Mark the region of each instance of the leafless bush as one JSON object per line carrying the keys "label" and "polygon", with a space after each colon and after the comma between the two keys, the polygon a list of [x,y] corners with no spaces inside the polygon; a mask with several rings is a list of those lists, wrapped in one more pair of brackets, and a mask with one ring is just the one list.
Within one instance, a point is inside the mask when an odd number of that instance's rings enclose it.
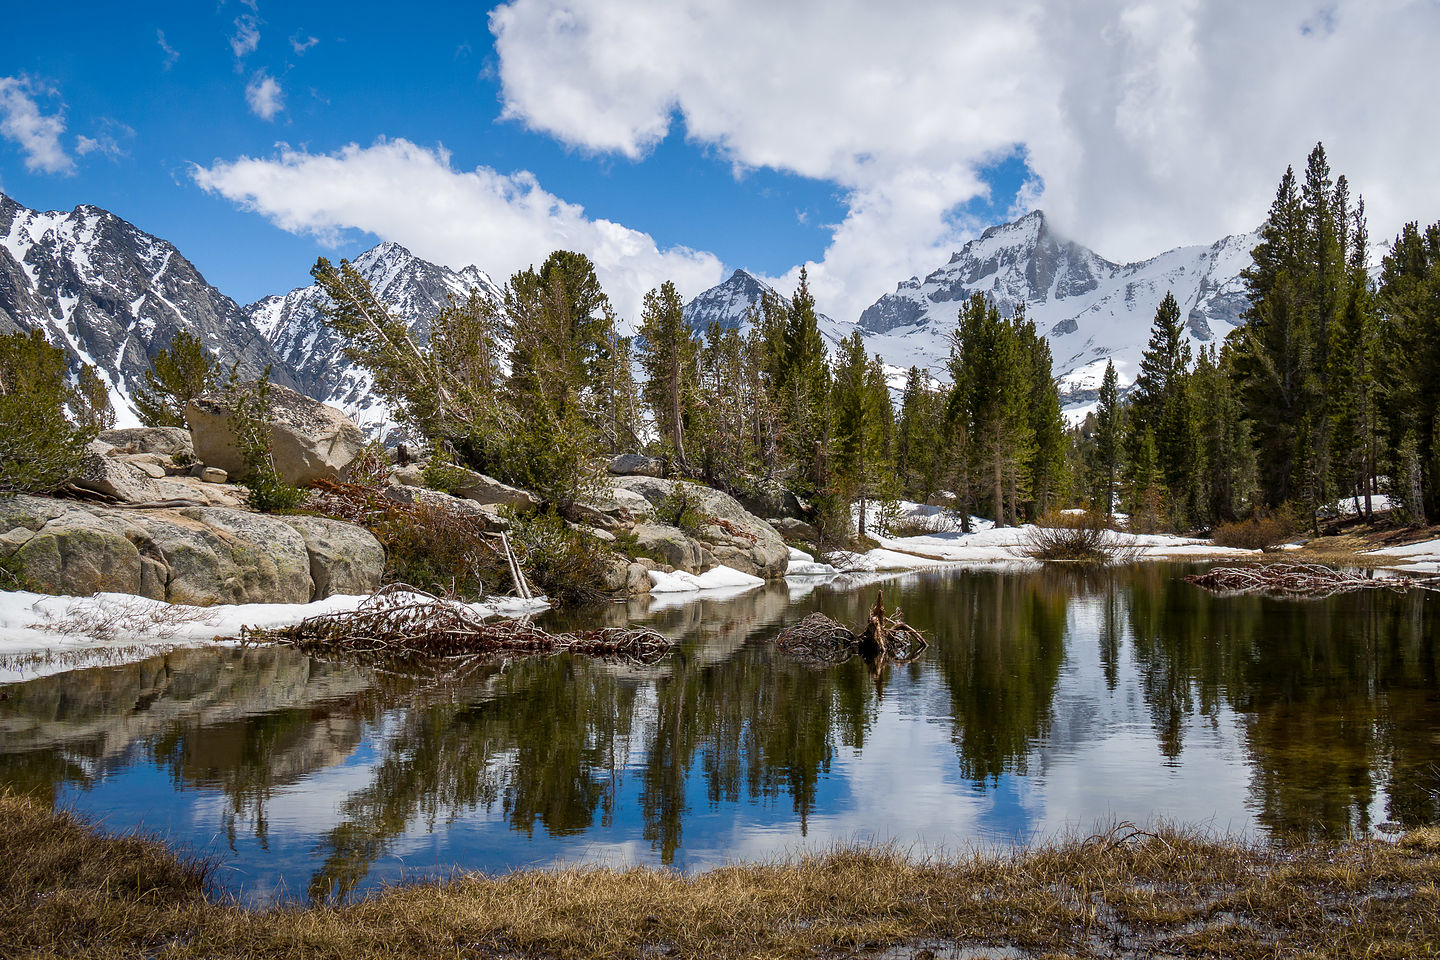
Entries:
{"label": "leafless bush", "polygon": [[1263,517],[1254,516],[1244,521],[1223,524],[1214,531],[1212,537],[1215,544],[1219,546],[1247,549],[1263,549],[1287,542],[1296,534],[1296,525],[1288,512],[1276,511]]}
{"label": "leafless bush", "polygon": [[951,511],[938,507],[934,513],[911,513],[903,514],[888,523],[887,528],[890,536],[898,538],[952,533],[961,529],[961,522]]}
{"label": "leafless bush", "polygon": [[1103,516],[1093,512],[1051,514],[1041,518],[1030,530],[1026,541],[1017,549],[1024,558],[1046,563],[1071,563],[1085,565],[1105,565],[1133,560],[1139,552],[1139,546],[1134,536],[1114,530]]}
{"label": "leafless bush", "polygon": [[127,597],[122,599],[82,598],[70,603],[62,615],[47,613],[45,621],[39,625],[45,630],[71,636],[82,636],[107,643],[123,640],[150,641],[166,641],[174,638],[190,625],[210,623],[215,619],[214,611],[199,607],[166,604],[140,597]]}

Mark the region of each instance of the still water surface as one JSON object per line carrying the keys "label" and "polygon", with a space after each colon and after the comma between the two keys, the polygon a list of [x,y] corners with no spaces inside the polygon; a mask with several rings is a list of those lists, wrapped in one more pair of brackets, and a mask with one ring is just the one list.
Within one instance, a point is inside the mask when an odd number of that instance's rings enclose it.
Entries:
{"label": "still water surface", "polygon": [[96,816],[115,830],[140,826],[223,862],[218,879],[245,900],[347,896],[401,878],[578,861],[705,867],[730,859],[774,856],[846,841],[891,841],[926,852],[1032,840],[1115,820],[1187,822],[1237,834],[1333,836],[1369,830],[1382,820],[1411,825],[1440,820],[1440,596],[1375,592],[1309,602],[1213,596],[1179,581],[1182,567],[1156,564],[1116,571],[929,572],[885,584],[886,593],[934,642],[920,661],[874,675],[860,659],[822,668],[790,661],[768,642],[779,627],[818,609],[844,622],[861,623],[876,589],[769,587],[738,598],[649,611],[617,605],[598,614],[614,623],[634,616],[683,641],[670,659],[648,668],[561,657],[488,665],[457,687],[382,675],[281,649],[189,650],[126,666],[83,670],[0,687],[0,781]]}

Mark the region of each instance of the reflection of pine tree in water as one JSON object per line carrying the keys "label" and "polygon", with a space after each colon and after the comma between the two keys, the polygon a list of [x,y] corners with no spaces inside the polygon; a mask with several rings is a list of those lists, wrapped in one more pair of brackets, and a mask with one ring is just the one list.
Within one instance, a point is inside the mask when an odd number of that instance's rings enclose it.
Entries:
{"label": "reflection of pine tree in water", "polygon": [[926,655],[936,661],[949,689],[962,775],[979,784],[1008,772],[1025,772],[1030,748],[1049,728],[1054,693],[1064,656],[1068,601],[1079,582],[1071,571],[1045,569],[1025,578],[998,574],[961,575],[941,582],[924,610],[907,610],[907,614],[925,613],[916,622],[929,622],[935,639]]}
{"label": "reflection of pine tree in water", "polygon": [[697,664],[678,657],[674,673],[657,681],[658,727],[647,755],[641,801],[645,822],[645,836],[669,864],[679,846],[686,805],[686,776],[698,754],[709,803],[776,798],[788,794],[801,821],[802,836],[815,805],[819,779],[828,769],[838,743],[860,749],[873,716],[871,689],[862,660],[822,669],[779,658],[766,641],[751,642],[725,664]]}
{"label": "reflection of pine tree in water", "polygon": [[1181,756],[1186,719],[1197,713],[1213,718],[1224,691],[1241,689],[1243,664],[1234,658],[1242,653],[1229,644],[1215,642],[1213,638],[1253,632],[1252,622],[1256,612],[1255,597],[1233,597],[1216,604],[1195,588],[1182,582],[1167,565],[1141,565],[1134,570],[1127,593],[1130,628],[1144,696],[1151,710],[1153,727],[1163,754],[1173,761]]}
{"label": "reflection of pine tree in water", "polygon": [[1113,693],[1118,685],[1120,652],[1123,636],[1128,626],[1122,599],[1124,593],[1114,570],[1103,570],[1104,582],[1100,597],[1101,613],[1099,648],[1102,667],[1108,690]]}
{"label": "reflection of pine tree in water", "polygon": [[1214,718],[1222,701],[1238,714],[1254,772],[1251,789],[1262,825],[1285,835],[1336,836],[1371,826],[1370,808],[1379,785],[1388,793],[1387,816],[1411,826],[1440,818],[1440,805],[1429,790],[1440,789],[1440,774],[1428,774],[1427,765],[1434,762],[1434,731],[1440,728],[1440,700],[1436,694],[1440,646],[1427,631],[1425,604],[1434,600],[1417,593],[1402,597],[1376,592],[1302,602],[1253,597],[1211,598],[1157,568],[1138,574],[1129,591],[1134,647],[1154,725],[1168,756],[1179,757],[1184,724],[1195,714]]}
{"label": "reflection of pine tree in water", "polygon": [[323,845],[331,851],[310,885],[310,895],[318,901],[347,895],[417,814],[433,824],[468,808],[501,806],[512,827],[530,834],[538,822],[553,836],[588,830],[598,809],[607,823],[613,814],[620,766],[624,764],[635,713],[637,685],[595,668],[595,664],[564,656],[511,662],[503,672],[497,664],[481,691],[469,688],[440,703],[416,705],[403,714],[402,727],[386,741],[386,757],[376,765],[370,786],[351,795],[341,807],[343,822],[329,833]]}

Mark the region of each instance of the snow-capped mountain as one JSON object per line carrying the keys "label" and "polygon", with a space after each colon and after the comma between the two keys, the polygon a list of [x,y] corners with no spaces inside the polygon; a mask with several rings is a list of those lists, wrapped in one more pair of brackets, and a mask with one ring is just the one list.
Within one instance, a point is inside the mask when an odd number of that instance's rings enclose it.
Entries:
{"label": "snow-capped mountain", "polygon": [[66,213],[33,211],[0,193],[0,334],[43,329],[51,343],[67,347],[75,361],[93,364],[109,388],[120,424],[137,424],[128,395],[140,385],[153,357],[182,329],[193,333],[227,365],[238,360],[241,376],[258,376],[270,364],[275,383],[297,386],[289,370],[235,302],[217,291],[172,244],[150,235],[111,213],[88,204]]}
{"label": "snow-capped mountain", "polygon": [[[684,306],[683,315],[690,328],[703,338],[713,321],[725,329],[747,329],[746,322],[752,308],[757,310],[766,293],[775,294],[788,309],[791,300],[743,269],[737,269],[722,283],[702,292]],[[838,322],[823,314],[816,314],[822,336],[832,348],[854,329],[854,324]]]}
{"label": "snow-capped mountain", "polygon": [[[339,337],[324,322],[316,303],[324,296],[317,283],[265,298],[243,308],[246,315],[294,374],[303,392],[343,409],[365,429],[375,432],[391,420],[391,411],[371,393],[372,379],[343,356]],[[422,343],[429,340],[430,322],[451,299],[464,300],[472,290],[498,301],[502,292],[490,277],[473,265],[458,271],[423,260],[398,243],[384,242],[360,254],[351,264],[368,281],[381,303],[397,316],[405,320]]]}
{"label": "snow-capped mountain", "polygon": [[[1200,344],[1218,340],[1237,325],[1248,302],[1240,272],[1251,263],[1251,250],[1259,241],[1257,233],[1230,236],[1209,246],[1180,247],[1139,263],[1117,264],[1076,243],[1057,236],[1040,210],[1011,223],[990,228],[926,277],[906,280],[863,312],[857,322],[869,352],[883,357],[894,389],[903,386],[905,369],[918,365],[943,378],[960,307],[976,291],[988,295],[1008,317],[1020,302],[1050,340],[1063,400],[1073,413],[1094,400],[1107,360],[1114,359],[1122,386],[1133,382],[1156,310],[1167,292],[1173,292],[1186,314],[1189,337]],[[723,283],[700,294],[685,306],[685,315],[692,328],[702,333],[712,321],[727,327],[743,327],[748,312],[770,287],[741,269]],[[855,330],[858,325],[821,316],[821,332],[832,346]]]}
{"label": "snow-capped mountain", "polygon": [[1057,236],[1040,210],[1011,223],[989,228],[925,278],[912,277],[865,310],[858,320],[870,350],[896,366],[920,365],[942,374],[960,307],[976,291],[993,299],[1008,317],[1023,300],[1028,314],[1049,338],[1063,397],[1071,408],[1092,401],[1108,359],[1113,359],[1122,385],[1133,382],[1157,307],[1168,291],[1174,294],[1187,318],[1188,335],[1197,344],[1219,340],[1238,324],[1248,302],[1240,272],[1251,263],[1251,252],[1260,240],[1256,233],[1231,236],[1208,246],[1180,247],[1143,262],[1120,264],[1104,259],[1083,246]]}
{"label": "snow-capped mountain", "polygon": [[[269,364],[274,380],[344,409],[374,434],[391,421],[391,411],[372,394],[370,377],[343,358],[339,339],[325,324],[316,305],[322,294],[314,284],[241,307],[207,283],[174,246],[97,207],[82,205],[69,212],[36,213],[0,193],[0,334],[39,328],[76,358],[95,365],[110,387],[121,422],[134,422],[128,401],[154,356],[182,329],[191,331],[226,364],[239,360],[241,375],[258,376]],[[1228,237],[1210,246],[1180,247],[1140,263],[1118,264],[1056,234],[1038,210],[1012,223],[990,228],[926,277],[907,280],[850,322],[819,316],[821,333],[832,348],[858,328],[871,352],[884,358],[897,390],[909,365],[922,366],[943,377],[959,307],[974,292],[984,292],[1009,315],[1020,301],[1050,340],[1064,400],[1073,414],[1092,402],[1107,359],[1114,360],[1123,385],[1133,381],[1159,300],[1172,291],[1187,314],[1189,336],[1199,343],[1219,339],[1237,325],[1247,302],[1240,274],[1259,238],[1254,233]],[[407,321],[422,342],[428,339],[430,321],[452,297],[463,300],[473,289],[492,299],[501,297],[499,285],[474,265],[458,271],[426,261],[388,241],[365,252],[353,261],[386,307]],[[688,325],[702,335],[712,322],[738,329],[771,287],[742,269],[684,306]]]}

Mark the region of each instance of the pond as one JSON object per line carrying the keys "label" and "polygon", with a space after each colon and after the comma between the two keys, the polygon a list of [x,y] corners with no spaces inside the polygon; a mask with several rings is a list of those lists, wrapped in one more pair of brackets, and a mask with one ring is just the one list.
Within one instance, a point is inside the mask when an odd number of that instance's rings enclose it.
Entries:
{"label": "pond", "polygon": [[1107,571],[927,572],[884,583],[887,598],[933,640],[922,659],[874,674],[861,659],[825,667],[792,661],[768,642],[778,629],[817,609],[845,623],[862,623],[877,587],[775,585],[734,598],[647,611],[644,601],[591,613],[585,623],[643,621],[682,641],[667,660],[646,668],[561,656],[486,665],[455,685],[387,675],[274,648],[185,650],[131,665],[80,670],[0,687],[0,782],[98,817],[109,829],[143,828],[220,862],[219,882],[247,902],[351,896],[383,883],[473,869],[496,871],[577,861],[703,868],[733,859],[774,857],[846,842],[892,842],[918,852],[959,851],[1092,831],[1116,820],[1177,822],[1246,836],[1337,836],[1440,820],[1440,596],[1373,591],[1311,602],[1213,596],[1180,581],[1179,565],[1151,564]]}

